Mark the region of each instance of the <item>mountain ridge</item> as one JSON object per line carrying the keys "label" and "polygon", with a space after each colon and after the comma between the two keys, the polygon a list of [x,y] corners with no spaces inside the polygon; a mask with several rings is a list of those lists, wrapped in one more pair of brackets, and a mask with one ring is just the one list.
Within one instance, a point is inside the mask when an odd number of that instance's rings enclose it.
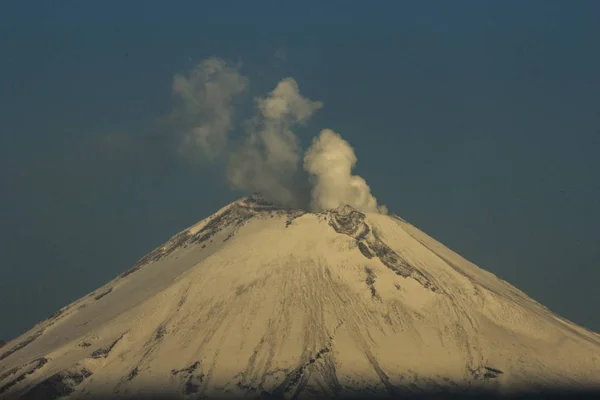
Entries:
{"label": "mountain ridge", "polygon": [[184,396],[296,397],[359,395],[366,390],[391,396],[467,389],[507,393],[533,388],[600,388],[600,335],[568,322],[504,281],[474,265],[397,216],[363,213],[348,206],[316,213],[278,207],[253,194],[229,204],[208,217],[178,233],[107,284],[62,309],[1,349],[0,354],[0,396],[81,398],[89,395],[127,397],[161,393]]}

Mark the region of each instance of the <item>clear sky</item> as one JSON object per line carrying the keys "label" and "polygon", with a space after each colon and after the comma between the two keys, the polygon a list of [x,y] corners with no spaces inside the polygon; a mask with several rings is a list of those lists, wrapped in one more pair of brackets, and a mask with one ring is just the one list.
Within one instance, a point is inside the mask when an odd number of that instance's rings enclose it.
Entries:
{"label": "clear sky", "polygon": [[0,339],[11,339],[61,307],[107,282],[169,237],[244,194],[229,189],[221,167],[186,162],[175,153],[173,137],[159,128],[161,119],[173,109],[172,76],[188,71],[210,55],[241,64],[240,70],[249,80],[248,96],[266,95],[283,77],[295,77],[302,94],[325,105],[299,134],[304,146],[323,128],[334,129],[353,145],[359,160],[356,171],[366,179],[376,197],[393,211],[476,264],[510,282],[564,317],[600,332],[600,76],[600,1],[587,1],[235,1],[200,1],[4,2],[0,7],[0,312]]}

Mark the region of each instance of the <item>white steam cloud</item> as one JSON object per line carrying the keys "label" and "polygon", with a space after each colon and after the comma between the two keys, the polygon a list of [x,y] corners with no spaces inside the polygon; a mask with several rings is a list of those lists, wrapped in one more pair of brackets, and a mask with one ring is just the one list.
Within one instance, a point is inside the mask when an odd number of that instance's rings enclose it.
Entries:
{"label": "white steam cloud", "polygon": [[229,65],[223,60],[214,57],[203,61],[199,64],[187,75],[176,74],[173,81],[172,89],[174,96],[180,100],[179,116],[183,118],[183,123],[187,127],[182,145],[185,150],[198,148],[206,159],[214,160],[225,150],[228,140],[228,134],[231,128],[234,108],[233,99],[246,88],[248,80],[240,74],[237,67]]}
{"label": "white steam cloud", "polygon": [[[175,74],[172,90],[180,105],[174,109],[174,115],[185,127],[181,150],[194,154],[200,152],[205,160],[216,161],[225,157],[227,161],[227,178],[232,188],[261,193],[265,198],[282,206],[297,207],[309,206],[313,212],[333,208],[347,204],[363,212],[387,213],[387,207],[378,204],[365,180],[352,174],[357,158],[352,147],[340,135],[329,129],[322,130],[319,137],[315,138],[303,158],[303,172],[300,165],[303,151],[293,130],[296,126],[307,122],[313,114],[324,105],[320,102],[311,100],[301,95],[296,81],[292,78],[283,79],[267,97],[256,99],[256,114],[246,125],[246,137],[241,147],[234,151],[229,150],[228,136],[233,124],[235,98],[244,91],[248,84],[248,79],[239,73],[239,68],[217,58],[210,58],[200,63],[187,75]],[[308,185],[306,172],[312,186],[310,204],[308,206]]]}
{"label": "white steam cloud", "polygon": [[323,129],[318,138],[314,138],[311,146],[307,151],[304,158],[304,169],[314,177],[314,185],[312,191],[311,210],[318,211],[334,208],[347,204],[363,212],[372,212],[387,213],[387,208],[382,205],[378,206],[376,198],[372,195],[369,187],[363,178],[352,174],[352,170],[358,161],[352,146],[337,133],[329,129]]}
{"label": "white steam cloud", "polygon": [[268,199],[282,205],[289,206],[297,206],[298,196],[294,182],[302,152],[292,128],[296,125],[306,122],[318,109],[322,107],[322,103],[309,100],[301,95],[296,81],[290,77],[280,81],[267,98],[256,100],[257,108],[257,115],[251,122],[247,138],[242,148],[231,155],[228,167],[228,179],[233,188],[259,192]]}

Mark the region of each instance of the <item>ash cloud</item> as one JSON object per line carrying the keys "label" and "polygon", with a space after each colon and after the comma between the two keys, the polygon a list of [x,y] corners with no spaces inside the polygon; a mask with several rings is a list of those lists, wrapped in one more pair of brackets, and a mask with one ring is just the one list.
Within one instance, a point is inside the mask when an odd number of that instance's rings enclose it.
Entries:
{"label": "ash cloud", "polygon": [[305,98],[300,93],[298,85],[294,79],[286,78],[279,82],[274,90],[265,98],[256,99],[257,115],[249,124],[248,135],[242,148],[231,155],[228,166],[228,179],[233,188],[259,192],[269,200],[285,206],[298,207],[301,196],[298,192],[296,183],[298,174],[299,163],[302,153],[297,137],[292,130],[297,125],[306,123],[315,112],[322,107],[322,103]]}
{"label": "ash cloud", "polygon": [[187,74],[176,74],[173,81],[173,94],[178,103],[171,116],[184,126],[180,149],[183,154],[194,157],[201,155],[203,160],[210,162],[225,161],[227,181],[232,189],[259,192],[267,199],[282,206],[301,208],[309,208],[313,211],[319,211],[347,204],[361,211],[387,213],[386,207],[378,204],[365,180],[351,173],[358,159],[352,147],[339,134],[324,128],[305,154],[293,129],[305,123],[323,106],[322,102],[310,100],[301,94],[298,83],[292,78],[284,78],[266,97],[255,99],[255,115],[244,124],[242,145],[232,150],[229,142],[229,134],[234,128],[234,111],[236,99],[248,86],[250,80],[239,73],[239,67],[213,57],[200,63]]}
{"label": "ash cloud", "polygon": [[173,79],[172,92],[178,103],[174,111],[174,117],[185,127],[181,149],[186,155],[194,155],[197,149],[207,161],[215,161],[226,149],[228,141],[228,135],[232,127],[234,108],[234,98],[245,90],[248,84],[248,79],[239,73],[239,66],[230,65],[225,61],[216,57],[212,57],[201,62],[186,75],[176,74]]}

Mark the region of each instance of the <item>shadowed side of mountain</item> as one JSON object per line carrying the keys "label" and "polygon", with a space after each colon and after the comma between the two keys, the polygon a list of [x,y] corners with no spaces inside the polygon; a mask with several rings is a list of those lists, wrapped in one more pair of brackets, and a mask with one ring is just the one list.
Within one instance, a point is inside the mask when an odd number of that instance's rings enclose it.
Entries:
{"label": "shadowed side of mountain", "polygon": [[[291,398],[296,399],[324,399],[328,398],[341,399],[412,399],[416,400],[477,399],[519,400],[534,399],[600,399],[600,389],[579,390],[554,388],[555,389],[540,389],[533,391],[513,392],[509,394],[483,390],[473,390],[469,388],[456,388],[451,391],[440,391],[434,390],[415,393],[410,391],[391,393],[387,390],[375,390],[366,388],[349,395],[335,396],[312,393],[297,393],[290,397],[265,391],[248,394],[243,396],[224,393],[215,395],[207,394],[200,397],[204,399],[229,400],[238,399],[262,400]],[[117,398],[121,400],[144,400],[155,399],[176,400],[194,398],[189,395],[165,393],[159,389],[155,391],[148,387],[146,395],[133,396],[109,394],[104,395],[96,393],[80,394],[75,398],[79,400],[111,400]],[[46,391],[40,390],[33,391],[19,397],[1,397],[7,400],[19,399],[28,400],[57,399],[68,394],[61,391],[56,388],[51,388],[47,386]]]}

